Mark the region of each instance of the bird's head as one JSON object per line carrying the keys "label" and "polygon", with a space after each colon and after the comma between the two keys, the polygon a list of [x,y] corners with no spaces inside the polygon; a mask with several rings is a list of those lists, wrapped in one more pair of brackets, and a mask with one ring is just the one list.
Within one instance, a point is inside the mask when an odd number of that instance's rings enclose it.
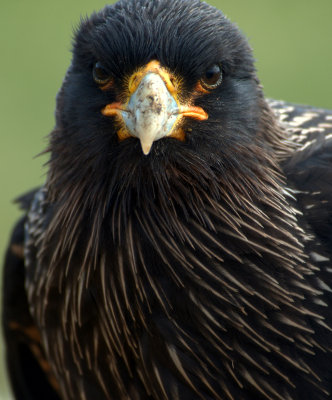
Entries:
{"label": "bird's head", "polygon": [[[207,157],[216,151],[227,154],[227,150],[252,141],[257,132],[262,110],[259,103],[262,97],[255,72],[251,50],[246,40],[236,27],[218,10],[201,1],[167,0],[126,0],[107,7],[81,23],[74,40],[73,59],[58,99],[56,139],[63,139],[70,148],[73,154],[86,153],[89,159],[94,158],[100,162],[102,158],[121,154],[124,161],[134,155],[139,158],[164,156],[171,159],[174,153],[192,151]],[[82,163],[88,161],[82,157]]]}
{"label": "bird's head", "polygon": [[[133,204],[145,197],[154,202],[157,187],[166,199],[192,209],[185,187],[190,185],[219,199],[225,193],[234,192],[235,196],[255,191],[259,180],[269,181],[272,173],[263,171],[264,165],[272,166],[275,154],[282,154],[283,148],[273,115],[266,104],[256,75],[251,48],[242,33],[218,9],[198,0],[121,0],[82,21],[75,35],[73,46],[73,58],[57,100],[56,127],[51,134],[49,186],[52,202],[61,198],[66,210],[69,204],[85,204],[89,210],[103,203],[103,213],[116,196],[118,203],[124,204],[123,197]],[[120,199],[121,192],[126,194]]]}

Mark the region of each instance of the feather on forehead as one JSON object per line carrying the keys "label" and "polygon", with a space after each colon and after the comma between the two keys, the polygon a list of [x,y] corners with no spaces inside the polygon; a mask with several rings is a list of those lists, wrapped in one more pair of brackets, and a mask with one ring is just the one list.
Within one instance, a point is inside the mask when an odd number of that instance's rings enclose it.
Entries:
{"label": "feather on forehead", "polygon": [[119,2],[112,6],[108,6],[102,11],[83,21],[77,32],[74,44],[74,55],[79,58],[79,63],[89,52],[92,58],[102,60],[115,75],[120,76],[133,66],[142,65],[153,59],[157,59],[168,67],[181,73],[186,72],[192,76],[202,72],[206,65],[218,61],[223,61],[229,70],[236,66],[243,69],[244,73],[253,72],[254,68],[251,50],[245,38],[235,26],[220,11],[205,3],[186,1],[176,1],[172,2],[163,0],[142,5],[138,2]]}

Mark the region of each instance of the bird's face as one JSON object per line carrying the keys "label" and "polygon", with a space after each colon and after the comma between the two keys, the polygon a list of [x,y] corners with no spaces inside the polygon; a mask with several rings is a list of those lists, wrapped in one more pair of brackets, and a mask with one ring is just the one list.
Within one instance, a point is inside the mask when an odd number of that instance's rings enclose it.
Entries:
{"label": "bird's face", "polygon": [[75,163],[78,153],[82,164],[94,160],[99,164],[120,156],[123,161],[134,158],[142,163],[159,157],[170,160],[178,154],[191,153],[208,160],[215,154],[217,159],[228,158],[238,144],[243,146],[253,140],[259,119],[258,103],[261,96],[254,69],[251,51],[246,41],[237,29],[216,9],[200,1],[168,0],[149,1],[145,0],[127,0],[109,6],[82,23],[75,37],[72,63],[58,99],[56,140],[64,141],[72,153],[71,158]]}

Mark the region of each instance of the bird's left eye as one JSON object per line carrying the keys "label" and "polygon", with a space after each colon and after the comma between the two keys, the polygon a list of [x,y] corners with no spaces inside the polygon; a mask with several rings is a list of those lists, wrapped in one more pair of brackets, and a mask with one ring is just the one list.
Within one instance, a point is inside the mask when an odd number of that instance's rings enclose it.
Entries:
{"label": "bird's left eye", "polygon": [[205,72],[201,78],[201,82],[202,86],[206,89],[214,89],[219,86],[222,80],[222,70],[220,65],[218,64],[214,64],[207,68]]}
{"label": "bird's left eye", "polygon": [[94,65],[93,70],[93,78],[96,83],[100,85],[103,85],[107,83],[111,78],[109,74],[99,61]]}

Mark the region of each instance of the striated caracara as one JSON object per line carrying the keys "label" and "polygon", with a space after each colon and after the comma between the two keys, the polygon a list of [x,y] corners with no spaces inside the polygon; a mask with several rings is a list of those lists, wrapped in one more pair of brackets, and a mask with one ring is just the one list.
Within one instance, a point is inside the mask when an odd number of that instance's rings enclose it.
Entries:
{"label": "striated caracara", "polygon": [[4,273],[3,321],[8,369],[16,399],[119,400],[322,400],[332,398],[332,167],[332,114],[326,111],[265,99],[256,74],[251,49],[242,34],[220,11],[199,0],[121,0],[84,20],[76,32],[71,64],[57,98],[56,125],[50,135],[48,172],[44,186],[18,199],[27,213],[16,226],[8,249]]}

